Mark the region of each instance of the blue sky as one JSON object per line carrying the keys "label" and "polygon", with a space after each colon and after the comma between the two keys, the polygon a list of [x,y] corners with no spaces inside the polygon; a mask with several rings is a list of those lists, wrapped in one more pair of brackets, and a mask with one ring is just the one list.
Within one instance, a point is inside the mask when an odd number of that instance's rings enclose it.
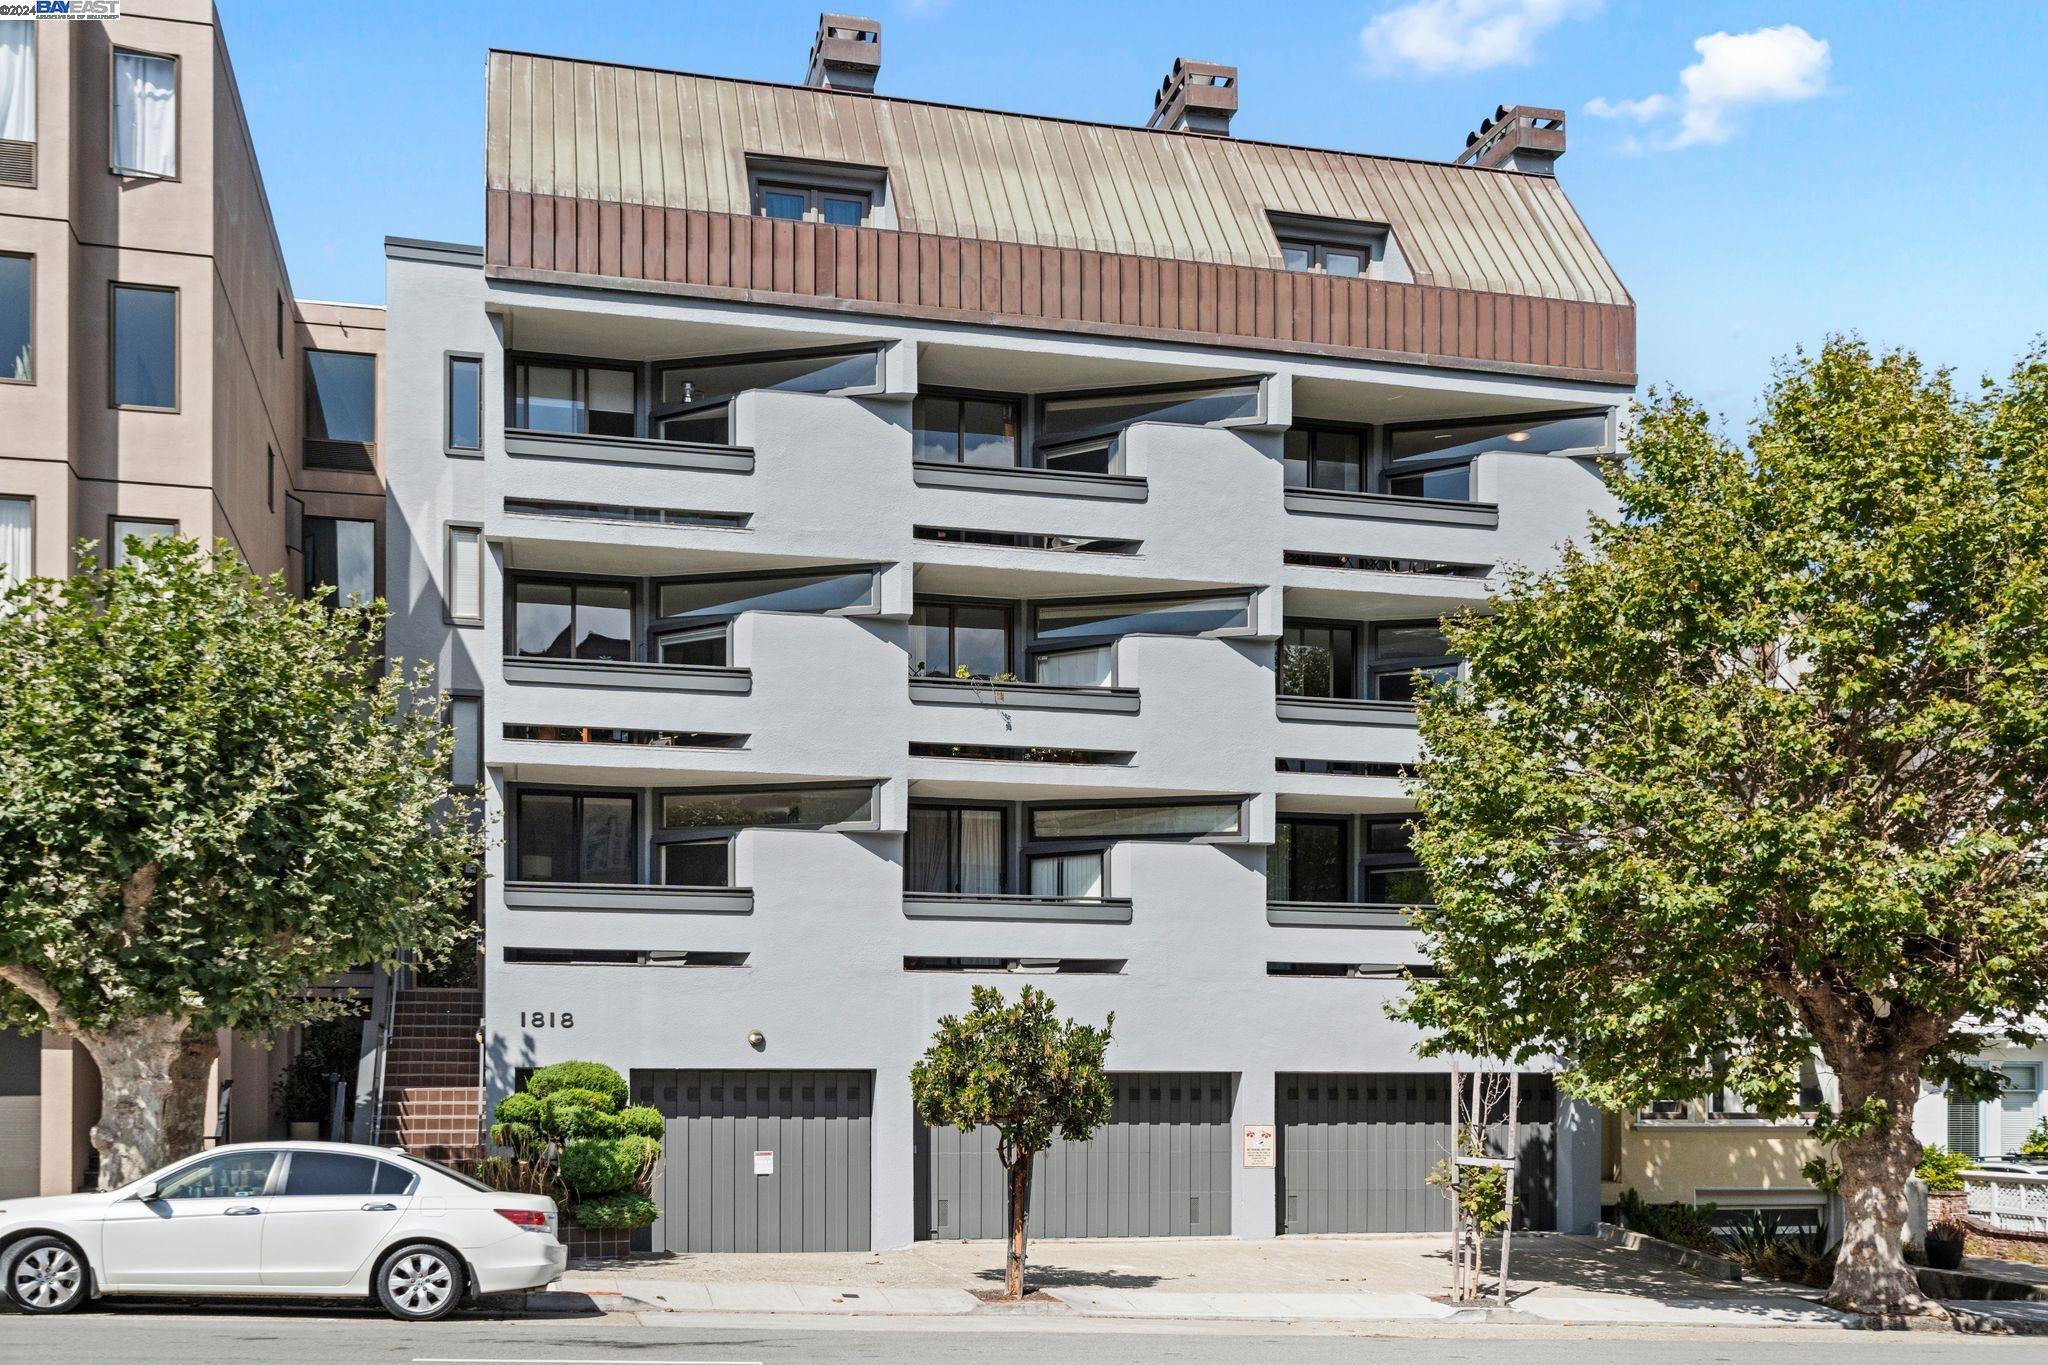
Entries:
{"label": "blue sky", "polygon": [[[1565,107],[1571,147],[1558,169],[1575,203],[1637,299],[1643,380],[1679,386],[1739,422],[1748,419],[1776,358],[1840,329],[1907,346],[1968,376],[2003,371],[2048,324],[2048,184],[2036,148],[2048,54],[2048,6],[2026,2],[1664,3],[1652,0],[1391,0],[1327,3],[876,0],[846,7],[883,20],[885,93],[1090,119],[1141,123],[1158,82],[1178,54],[1241,67],[1240,136],[1448,160],[1480,117],[1501,101]],[[313,298],[381,301],[385,234],[480,241],[484,53],[491,45],[767,79],[799,80],[820,5],[749,0],[659,0],[643,6],[512,3],[438,5],[217,0],[298,293]]]}

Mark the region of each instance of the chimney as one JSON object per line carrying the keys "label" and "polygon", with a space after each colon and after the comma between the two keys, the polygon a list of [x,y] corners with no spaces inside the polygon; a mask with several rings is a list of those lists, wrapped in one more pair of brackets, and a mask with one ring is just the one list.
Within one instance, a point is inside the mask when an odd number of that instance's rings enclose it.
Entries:
{"label": "chimney", "polygon": [[1228,136],[1231,119],[1238,107],[1238,72],[1236,67],[1177,58],[1159,91],[1147,128],[1216,136]]}
{"label": "chimney", "polygon": [[1454,164],[1469,164],[1549,176],[1555,176],[1555,163],[1565,150],[1565,115],[1561,109],[1502,105],[1472,133],[1467,136],[1465,147]]}
{"label": "chimney", "polygon": [[866,93],[873,93],[881,62],[881,35],[879,22],[871,19],[821,12],[816,37],[810,53],[804,85],[817,88]]}

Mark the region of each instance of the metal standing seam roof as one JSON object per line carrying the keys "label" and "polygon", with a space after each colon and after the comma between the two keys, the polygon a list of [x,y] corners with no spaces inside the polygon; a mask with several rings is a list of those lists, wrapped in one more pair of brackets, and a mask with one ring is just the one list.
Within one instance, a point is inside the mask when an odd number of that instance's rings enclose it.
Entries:
{"label": "metal standing seam roof", "polygon": [[1628,305],[1630,298],[1554,177],[981,110],[923,102],[493,50],[488,58],[487,185],[490,189],[743,215],[752,213],[748,157],[808,160],[884,170],[899,230],[1187,260],[1273,267],[1281,265],[1268,214],[1279,213],[1388,225],[1418,283],[1556,299]]}

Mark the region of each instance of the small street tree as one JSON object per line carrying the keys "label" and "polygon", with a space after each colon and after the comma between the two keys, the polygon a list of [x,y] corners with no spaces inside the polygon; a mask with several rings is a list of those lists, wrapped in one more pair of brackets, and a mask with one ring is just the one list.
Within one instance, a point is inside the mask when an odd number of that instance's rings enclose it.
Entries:
{"label": "small street tree", "polygon": [[1623,514],[1546,575],[1513,574],[1489,616],[1451,624],[1470,679],[1426,697],[1418,849],[1437,901],[1416,916],[1441,979],[1415,982],[1395,1012],[1432,1032],[1431,1050],[1564,1059],[1573,1091],[1612,1110],[1703,1094],[1724,1078],[1766,1114],[1793,1112],[1800,1066],[1817,1050],[1840,1084],[1839,1102],[1813,1125],[1838,1157],[1847,1216],[1828,1302],[1842,1309],[1892,1316],[1930,1311],[1902,1254],[1906,1182],[1920,1153],[1911,1118],[1923,1076],[1978,1095],[1997,1080],[1968,1063],[1987,1039],[2023,1028],[2048,997],[2048,535],[2048,352],[2029,355],[2006,380],[1967,397],[1912,357],[1837,339],[1782,369],[1743,450],[1719,435],[1694,402],[1652,394],[1616,487]]}
{"label": "small street tree", "polygon": [[1007,1175],[1009,1194],[1005,1294],[1012,1299],[1024,1295],[1028,1210],[1034,1159],[1057,1137],[1082,1142],[1110,1117],[1114,1092],[1103,1065],[1115,1017],[1111,1014],[1100,1028],[1059,1019],[1051,996],[1027,984],[1013,1005],[995,987],[974,986],[968,1014],[940,1018],[931,1046],[911,1072],[912,1096],[923,1122],[967,1132],[984,1125],[997,1129],[999,1157]]}
{"label": "small street tree", "polygon": [[280,576],[257,578],[231,549],[172,538],[129,542],[125,563],[107,570],[86,543],[76,577],[20,583],[0,603],[0,1026],[53,1029],[80,1042],[102,1076],[101,1116],[93,1131],[104,1189],[124,1183],[200,1146],[206,1076],[223,1026],[258,1035],[333,1011],[304,988],[354,965],[393,962],[403,949],[435,962],[455,939],[479,843],[471,801],[448,786],[449,736],[425,677],[375,673],[384,610],[294,601]]}

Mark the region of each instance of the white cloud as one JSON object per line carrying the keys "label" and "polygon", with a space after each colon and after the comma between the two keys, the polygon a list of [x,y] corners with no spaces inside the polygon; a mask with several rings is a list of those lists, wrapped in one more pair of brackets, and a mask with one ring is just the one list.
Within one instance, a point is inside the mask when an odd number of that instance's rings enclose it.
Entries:
{"label": "white cloud", "polygon": [[1375,16],[1360,33],[1360,43],[1376,69],[1411,69],[1424,74],[1477,71],[1495,67],[1530,63],[1538,36],[1566,19],[1586,16],[1598,8],[1601,0],[1414,0]]}
{"label": "white cloud", "polygon": [[1678,95],[1654,94],[1638,99],[1593,99],[1584,106],[1585,114],[1603,118],[1627,118],[1642,124],[1675,113],[1679,124],[1663,145],[1674,148],[1725,142],[1734,133],[1733,113],[1747,107],[1808,100],[1826,92],[1831,65],[1830,45],[1796,25],[1785,25],[1738,34],[1719,32],[1697,38],[1693,45],[1699,58],[1680,73]]}

